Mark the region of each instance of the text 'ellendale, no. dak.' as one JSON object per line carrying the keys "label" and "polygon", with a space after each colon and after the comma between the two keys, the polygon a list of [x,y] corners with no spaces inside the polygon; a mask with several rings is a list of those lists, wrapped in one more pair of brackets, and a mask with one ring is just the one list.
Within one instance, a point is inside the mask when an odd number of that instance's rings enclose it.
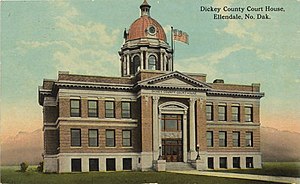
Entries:
{"label": "text 'ellendale, no. dak.'", "polygon": [[[200,11],[203,12],[209,12],[216,13],[213,15],[213,19],[271,19],[270,15],[268,13],[273,12],[285,12],[285,9],[282,7],[275,7],[269,6],[255,7],[251,6],[243,7],[232,7],[226,6],[222,7],[206,6],[200,6]],[[226,13],[224,14],[220,13],[222,12]],[[254,13],[257,12],[257,14],[251,14]],[[243,15],[239,13],[244,13]],[[235,14],[230,14],[230,13],[234,13]],[[266,12],[268,12],[267,13],[263,13]]]}

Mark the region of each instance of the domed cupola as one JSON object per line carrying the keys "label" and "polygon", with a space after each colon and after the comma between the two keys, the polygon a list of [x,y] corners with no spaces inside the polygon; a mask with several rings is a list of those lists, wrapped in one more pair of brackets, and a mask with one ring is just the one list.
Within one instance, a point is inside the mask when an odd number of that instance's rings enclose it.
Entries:
{"label": "domed cupola", "polygon": [[172,48],[168,45],[165,32],[161,25],[154,19],[150,17],[150,9],[151,7],[146,0],[140,5],[141,15],[139,18],[132,23],[128,31],[127,32],[125,28],[124,35],[125,42],[123,45],[119,53],[121,58],[121,66],[122,70],[121,72],[122,76],[134,76],[138,71],[143,70],[173,71],[172,64]]}

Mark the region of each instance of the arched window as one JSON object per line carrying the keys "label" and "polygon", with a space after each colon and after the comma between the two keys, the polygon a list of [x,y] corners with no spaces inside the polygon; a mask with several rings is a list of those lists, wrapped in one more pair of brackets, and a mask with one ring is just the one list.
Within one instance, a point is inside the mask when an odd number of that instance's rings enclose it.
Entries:
{"label": "arched window", "polygon": [[140,58],[137,54],[136,57],[135,55],[133,59],[134,67],[134,73],[136,73],[140,68]]}
{"label": "arched window", "polygon": [[156,70],[156,65],[157,61],[155,56],[154,55],[150,55],[148,59],[148,69],[151,70]]}
{"label": "arched window", "polygon": [[131,62],[130,73],[130,74],[134,75],[140,68],[140,57],[137,55],[135,55],[132,60]]}
{"label": "arched window", "polygon": [[169,71],[169,60],[166,60],[166,69],[164,70]]}

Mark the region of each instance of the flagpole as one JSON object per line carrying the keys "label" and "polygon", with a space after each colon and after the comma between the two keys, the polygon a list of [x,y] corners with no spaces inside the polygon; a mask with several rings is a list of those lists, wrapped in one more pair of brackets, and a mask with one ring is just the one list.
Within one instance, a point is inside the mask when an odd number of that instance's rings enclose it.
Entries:
{"label": "flagpole", "polygon": [[174,41],[173,30],[173,26],[171,26],[171,41],[172,55],[172,72],[174,69]]}

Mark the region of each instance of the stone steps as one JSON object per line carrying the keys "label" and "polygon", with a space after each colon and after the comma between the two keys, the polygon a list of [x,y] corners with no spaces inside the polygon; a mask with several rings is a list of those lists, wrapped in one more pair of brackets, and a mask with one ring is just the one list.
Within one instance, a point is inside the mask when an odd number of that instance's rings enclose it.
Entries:
{"label": "stone steps", "polygon": [[166,165],[166,170],[169,171],[180,171],[180,170],[182,171],[195,170],[195,169],[190,163],[178,162],[167,162]]}

